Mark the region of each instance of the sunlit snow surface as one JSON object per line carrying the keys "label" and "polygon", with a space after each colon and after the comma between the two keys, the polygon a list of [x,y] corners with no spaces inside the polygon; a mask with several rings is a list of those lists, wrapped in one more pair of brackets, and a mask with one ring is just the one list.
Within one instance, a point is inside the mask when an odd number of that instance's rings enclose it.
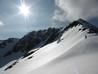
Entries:
{"label": "sunlit snow surface", "polygon": [[[0,69],[0,74],[98,74],[98,36],[94,34],[87,34],[88,30],[83,31],[78,29],[82,28],[82,25],[78,25],[78,26],[71,28],[62,35],[61,40],[58,44],[57,41],[56,41],[41,48],[33,54],[23,59],[20,58],[17,64],[10,69],[4,71],[5,68],[12,63],[13,63],[13,61],[6,65]],[[31,56],[34,56],[30,59],[26,59]],[[87,39],[85,39],[85,35],[87,35]]]}

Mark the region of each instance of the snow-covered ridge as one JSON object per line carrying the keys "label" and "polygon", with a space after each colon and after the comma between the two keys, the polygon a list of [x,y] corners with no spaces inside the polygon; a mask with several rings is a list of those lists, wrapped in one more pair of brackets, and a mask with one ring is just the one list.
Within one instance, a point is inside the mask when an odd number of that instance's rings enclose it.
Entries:
{"label": "snow-covered ridge", "polygon": [[77,20],[72,22],[72,24],[71,22],[69,26],[68,24],[68,26],[64,28],[64,31],[68,30],[68,29],[78,25],[82,25],[83,26],[82,30],[89,29],[89,32],[87,33],[98,33],[98,28],[95,26],[80,18],[80,19]]}
{"label": "snow-covered ridge", "polygon": [[[76,21],[72,23],[68,26],[59,32],[60,33],[58,39],[51,43],[39,48],[39,50],[38,51],[37,48],[31,50],[30,52],[32,52],[32,50],[37,50],[37,51],[31,54],[24,58],[19,58],[10,62],[6,65],[1,68],[0,70],[0,74],[23,74],[21,73],[26,74],[97,74],[98,65],[97,64],[98,60],[97,56],[98,56],[98,38],[97,31],[96,33],[95,28],[89,27],[87,27],[92,25],[90,24],[89,26],[89,23],[86,27],[84,27],[84,23],[85,25],[87,24],[83,22],[83,23],[77,20],[78,21]],[[18,53],[15,53],[8,57],[14,56],[14,54],[19,55],[20,55],[19,51]],[[39,45],[43,46],[40,44],[39,44]],[[42,43],[43,45],[43,42]]]}

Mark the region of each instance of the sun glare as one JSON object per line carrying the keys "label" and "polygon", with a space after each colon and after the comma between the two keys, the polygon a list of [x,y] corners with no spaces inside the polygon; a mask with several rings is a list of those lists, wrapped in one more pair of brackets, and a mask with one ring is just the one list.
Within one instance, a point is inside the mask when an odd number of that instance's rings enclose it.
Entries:
{"label": "sun glare", "polygon": [[20,13],[26,17],[28,17],[30,14],[30,7],[25,4],[22,3],[20,7],[19,5],[19,9]]}

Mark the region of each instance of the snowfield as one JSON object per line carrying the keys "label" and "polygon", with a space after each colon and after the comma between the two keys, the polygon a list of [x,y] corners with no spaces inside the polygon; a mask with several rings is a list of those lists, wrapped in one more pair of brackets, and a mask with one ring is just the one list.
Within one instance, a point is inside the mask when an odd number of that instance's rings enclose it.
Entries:
{"label": "snowfield", "polygon": [[[98,74],[98,38],[97,34],[88,34],[89,29],[83,30],[85,31],[79,30],[83,28],[82,25],[78,25],[71,28],[64,32],[64,33],[61,38],[56,41],[45,46],[41,48],[37,51],[29,56],[25,58],[21,58],[17,60],[14,60],[1,68],[0,70],[0,74]],[[14,63],[13,67],[9,68],[11,69],[4,70],[13,63]],[[16,62],[16,63],[13,62],[17,61]]]}

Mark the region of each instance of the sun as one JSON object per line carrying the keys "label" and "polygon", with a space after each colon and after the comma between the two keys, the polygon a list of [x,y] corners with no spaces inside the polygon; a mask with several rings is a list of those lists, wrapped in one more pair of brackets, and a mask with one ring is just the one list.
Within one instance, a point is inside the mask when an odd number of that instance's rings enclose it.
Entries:
{"label": "sun", "polygon": [[26,17],[28,17],[30,14],[30,7],[23,3],[19,6],[19,9],[20,13]]}

